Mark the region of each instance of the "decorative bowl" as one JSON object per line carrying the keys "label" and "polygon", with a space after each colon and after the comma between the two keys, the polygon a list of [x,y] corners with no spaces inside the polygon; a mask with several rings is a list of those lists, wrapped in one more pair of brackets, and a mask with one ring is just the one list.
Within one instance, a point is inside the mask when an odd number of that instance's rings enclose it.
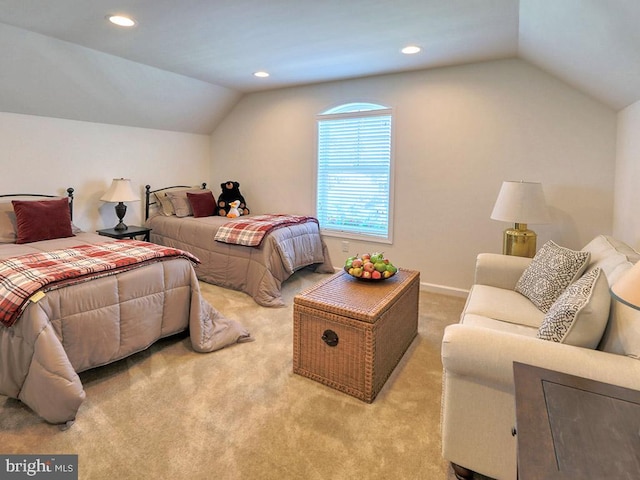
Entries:
{"label": "decorative bowl", "polygon": [[359,277],[349,274],[348,270],[350,270],[346,267],[343,267],[344,271],[351,277],[361,281],[368,282],[378,282],[386,280],[392,278],[395,274],[385,278],[383,277],[377,279],[371,278],[367,278]]}

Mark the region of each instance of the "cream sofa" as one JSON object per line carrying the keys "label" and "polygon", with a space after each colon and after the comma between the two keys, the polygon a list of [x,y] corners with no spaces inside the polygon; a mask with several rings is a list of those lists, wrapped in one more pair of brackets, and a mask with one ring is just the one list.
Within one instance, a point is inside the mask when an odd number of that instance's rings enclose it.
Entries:
{"label": "cream sofa", "polygon": [[513,361],[520,362],[584,377],[633,389],[640,391],[640,312],[611,299],[608,289],[628,269],[640,259],[640,254],[612,237],[598,236],[581,250],[590,254],[583,272],[591,272],[598,266],[604,274],[606,295],[599,287],[598,301],[589,306],[587,324],[604,315],[601,334],[596,331],[597,342],[587,347],[537,338],[539,328],[546,316],[524,295],[514,290],[533,259],[495,254],[480,254],[477,259],[475,280],[459,323],[446,328],[442,342],[443,388],[441,423],[443,457],[454,465],[459,478],[470,478],[467,469],[500,480],[515,480],[517,476],[517,440],[511,430],[516,426],[513,372]]}

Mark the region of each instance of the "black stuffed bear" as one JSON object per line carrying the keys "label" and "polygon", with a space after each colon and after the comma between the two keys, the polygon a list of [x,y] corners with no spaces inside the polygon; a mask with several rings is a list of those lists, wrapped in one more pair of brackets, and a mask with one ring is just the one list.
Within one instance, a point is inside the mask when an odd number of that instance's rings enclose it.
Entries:
{"label": "black stuffed bear", "polygon": [[228,181],[221,184],[222,192],[217,201],[218,209],[218,216],[226,216],[230,209],[231,208],[230,203],[239,199],[240,203],[238,209],[242,215],[247,215],[251,212],[246,205],[246,201],[241,193],[239,188],[240,184],[236,181]]}

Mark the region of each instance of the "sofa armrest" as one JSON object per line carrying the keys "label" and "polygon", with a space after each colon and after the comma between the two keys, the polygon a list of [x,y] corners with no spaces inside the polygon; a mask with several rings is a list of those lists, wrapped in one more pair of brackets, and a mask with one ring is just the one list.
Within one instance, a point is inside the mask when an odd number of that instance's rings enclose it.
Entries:
{"label": "sofa armrest", "polygon": [[513,290],[521,276],[531,262],[531,258],[508,255],[489,253],[482,253],[477,256],[475,270],[475,284],[480,284]]}
{"label": "sofa armrest", "polygon": [[448,326],[445,330],[442,345],[442,361],[445,372],[450,372],[456,375],[473,379],[478,382],[514,391],[513,366],[514,361],[587,378],[640,391],[640,360],[631,357],[593,350],[485,328],[459,324]]}

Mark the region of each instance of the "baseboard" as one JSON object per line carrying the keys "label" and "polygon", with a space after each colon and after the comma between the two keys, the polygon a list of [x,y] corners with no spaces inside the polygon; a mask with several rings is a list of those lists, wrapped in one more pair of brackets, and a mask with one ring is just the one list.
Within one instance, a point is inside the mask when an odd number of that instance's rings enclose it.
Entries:
{"label": "baseboard", "polygon": [[422,282],[420,284],[420,289],[427,292],[440,294],[465,298],[469,295],[469,290],[462,289],[453,287],[433,284]]}
{"label": "baseboard", "polygon": [[[420,290],[426,291],[428,292],[465,298],[469,295],[469,290],[453,287],[422,282],[420,284]],[[337,272],[343,269],[334,267],[334,271]]]}

